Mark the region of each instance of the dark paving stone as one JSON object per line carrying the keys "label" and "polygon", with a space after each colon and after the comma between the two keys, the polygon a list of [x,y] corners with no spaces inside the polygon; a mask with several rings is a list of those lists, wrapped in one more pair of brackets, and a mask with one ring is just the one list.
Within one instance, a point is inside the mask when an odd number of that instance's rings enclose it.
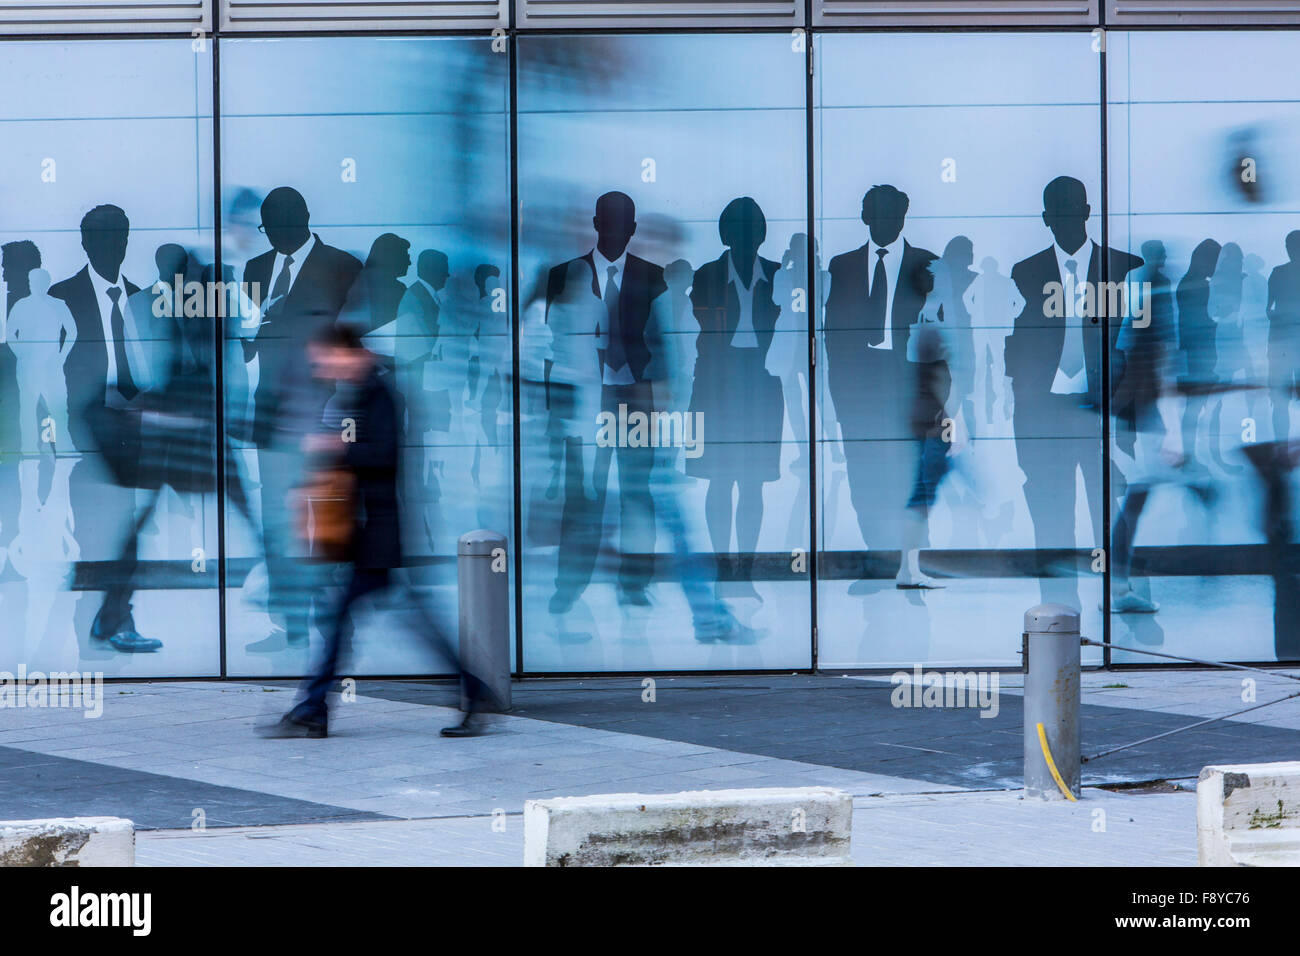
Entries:
{"label": "dark paving stone", "polygon": [[79,816],[117,816],[131,819],[138,829],[160,829],[191,828],[195,808],[203,808],[207,827],[290,824],[393,819],[385,815],[166,776],[0,746],[0,819],[13,820]]}
{"label": "dark paving stone", "polygon": [[[887,774],[964,787],[1019,787],[1022,782],[1022,698],[1017,694],[1001,694],[999,716],[983,719],[975,708],[893,708],[890,684],[814,675],[766,678],[656,678],[656,703],[642,703],[640,679],[582,680],[530,680],[513,685],[515,716],[622,732],[857,771]],[[1300,731],[1225,721],[1165,738],[1084,765],[1083,780],[1087,784],[1195,777],[1207,763],[1276,761],[1300,754]],[[1084,756],[1197,722],[1201,717],[1085,704],[1081,713]],[[362,681],[358,692],[372,696],[423,704],[455,705],[454,684]]]}

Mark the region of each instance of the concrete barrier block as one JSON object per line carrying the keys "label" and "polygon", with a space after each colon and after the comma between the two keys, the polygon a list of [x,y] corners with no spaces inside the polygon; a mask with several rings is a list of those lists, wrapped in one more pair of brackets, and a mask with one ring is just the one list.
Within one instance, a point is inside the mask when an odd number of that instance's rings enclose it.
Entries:
{"label": "concrete barrier block", "polygon": [[1205,767],[1200,773],[1197,789],[1198,862],[1200,866],[1300,866],[1300,761],[1288,762]]}
{"label": "concrete barrier block", "polygon": [[133,866],[135,849],[134,825],[130,820],[112,817],[80,817],[19,821],[0,821],[0,867],[82,867]]}
{"label": "concrete barrier block", "polygon": [[525,866],[732,865],[736,866],[849,865],[852,804],[850,795],[829,787],[694,791],[663,795],[611,794],[529,801],[525,805]]}

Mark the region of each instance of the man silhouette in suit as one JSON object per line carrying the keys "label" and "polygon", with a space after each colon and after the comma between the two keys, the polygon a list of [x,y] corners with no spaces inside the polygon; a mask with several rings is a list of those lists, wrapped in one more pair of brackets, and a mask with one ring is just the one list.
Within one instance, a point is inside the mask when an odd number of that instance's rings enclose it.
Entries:
{"label": "man silhouette in suit", "polygon": [[[147,382],[139,345],[141,337],[128,303],[140,288],[120,274],[129,238],[129,219],[120,207],[104,204],[91,209],[80,222],[81,240],[89,262],[77,274],[51,287],[50,296],[63,300],[71,312],[78,333],[64,363],[72,443],[83,455],[70,476],[70,494],[77,536],[83,557],[119,536],[123,513],[133,529],[137,521],[134,485],[124,473],[139,444],[138,428],[125,412]],[[90,637],[125,652],[153,651],[162,646],[159,640],[142,636],[135,628],[129,587],[110,587],[91,626]],[[130,582],[136,565],[136,534],[128,533],[113,572],[115,581]],[[111,483],[102,469],[106,463],[114,474]],[[101,456],[84,456],[95,449]]]}
{"label": "man silhouette in suit", "polygon": [[[858,248],[834,257],[829,264],[830,289],[825,308],[825,340],[830,394],[839,419],[851,498],[865,545],[880,548],[884,529],[899,529],[911,483],[913,441],[910,424],[912,385],[906,356],[909,327],[916,323],[932,282],[928,269],[936,254],[914,246],[901,236],[910,199],[893,185],[875,185],[864,195],[861,217],[869,232],[869,241]],[[882,439],[899,444],[882,445]]]}
{"label": "man silhouette in suit", "polygon": [[[1026,478],[1024,491],[1034,529],[1036,549],[1075,547],[1076,470],[1083,474],[1096,546],[1103,546],[1106,540],[1101,524],[1101,458],[1102,320],[1110,297],[1102,286],[1102,248],[1087,236],[1087,221],[1091,212],[1083,182],[1061,175],[1044,188],[1042,220],[1055,239],[1050,247],[1014,265],[1011,276],[1025,304],[1005,345],[1005,371],[1012,382],[1014,435],[1018,460]],[[1080,606],[1074,574],[1063,577],[1040,576],[1043,600]],[[1107,281],[1122,285],[1128,273],[1142,264],[1142,260],[1122,250],[1106,249]],[[1113,317],[1112,340],[1118,335],[1124,309]]]}
{"label": "man silhouette in suit", "polygon": [[307,597],[301,584],[299,562],[291,556],[294,537],[289,521],[289,496],[302,471],[301,437],[319,422],[326,397],[312,376],[306,345],[323,327],[334,324],[362,267],[360,261],[348,253],[328,245],[310,230],[307,203],[297,190],[284,186],[273,189],[262,202],[260,231],[265,234],[272,249],[248,261],[242,280],[263,317],[255,335],[243,340],[246,361],[259,360],[258,382],[254,396],[253,440],[257,447],[270,608],[285,620],[283,637],[278,629],[265,640],[249,646],[258,653],[307,644]]}
{"label": "man silhouette in suit", "polygon": [[[574,323],[551,331],[572,352],[565,366],[580,361],[597,379],[568,383],[576,390],[599,388],[599,411],[612,413],[617,420],[622,405],[627,416],[640,410],[649,418],[654,406],[651,382],[647,374],[651,353],[645,332],[653,304],[667,289],[662,268],[625,251],[637,228],[635,204],[622,192],[609,192],[598,198],[593,221],[598,241],[589,253],[551,268],[547,280],[546,311],[548,324],[557,303],[565,303]],[[619,574],[620,597],[627,603],[643,606],[650,602],[646,590],[652,573],[655,521],[650,487],[653,447],[596,447],[592,478],[596,501],[591,502],[586,495],[584,446],[595,442],[598,418],[577,411],[572,420],[572,433],[565,436],[566,495],[563,509],[556,592],[550,603],[551,614],[568,612],[589,582],[597,554],[611,458],[618,461],[622,561]],[[593,405],[579,401],[576,407],[591,410]]]}

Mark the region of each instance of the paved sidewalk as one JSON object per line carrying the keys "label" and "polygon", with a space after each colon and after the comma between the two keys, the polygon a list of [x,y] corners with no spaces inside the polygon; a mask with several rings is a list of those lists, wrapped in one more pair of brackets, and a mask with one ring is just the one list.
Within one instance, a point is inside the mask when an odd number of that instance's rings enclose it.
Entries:
{"label": "paved sidewalk", "polygon": [[[855,800],[852,852],[854,863],[863,866],[1195,866],[1195,793],[1130,795],[1087,789],[1079,803],[1027,801],[1009,792],[978,792],[860,797]],[[518,866],[523,858],[523,817],[514,815],[214,829],[199,833],[188,830],[141,831],[137,843],[137,863],[142,866],[213,865],[346,867],[351,866]]]}
{"label": "paved sidewalk", "polygon": [[[1079,804],[1025,802],[1018,797],[1021,751],[1019,674],[1003,674],[997,717],[983,718],[976,709],[895,709],[888,678],[777,676],[658,678],[654,703],[645,701],[638,679],[538,680],[515,685],[515,712],[488,718],[491,734],[461,741],[440,738],[436,729],[457,720],[450,683],[359,681],[356,701],[339,704],[328,740],[263,740],[253,727],[284,712],[294,685],[214,682],[108,684],[102,718],[91,720],[72,708],[0,709],[0,819],[110,814],[137,822],[141,864],[510,865],[522,860],[522,811],[525,800],[566,795],[780,786],[835,785],[855,795],[855,860],[871,865],[1056,864],[1192,864],[1195,858],[1194,797],[1190,792],[1139,793],[1089,789]],[[1241,674],[1168,671],[1084,675],[1084,753],[1241,707]],[[1098,782],[1193,778],[1205,763],[1289,759],[1300,750],[1295,701],[1133,749],[1084,768]],[[1272,699],[1261,677],[1258,699]]]}

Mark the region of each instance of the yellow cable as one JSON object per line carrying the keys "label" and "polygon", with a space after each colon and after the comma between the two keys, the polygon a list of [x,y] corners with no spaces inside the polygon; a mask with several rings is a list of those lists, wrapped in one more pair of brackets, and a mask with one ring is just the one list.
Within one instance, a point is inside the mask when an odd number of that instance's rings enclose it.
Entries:
{"label": "yellow cable", "polygon": [[1049,769],[1062,794],[1070,801],[1077,803],[1077,799],[1067,787],[1058,771],[1050,751],[1043,723],[1039,722],[1036,727],[1042,751]]}

